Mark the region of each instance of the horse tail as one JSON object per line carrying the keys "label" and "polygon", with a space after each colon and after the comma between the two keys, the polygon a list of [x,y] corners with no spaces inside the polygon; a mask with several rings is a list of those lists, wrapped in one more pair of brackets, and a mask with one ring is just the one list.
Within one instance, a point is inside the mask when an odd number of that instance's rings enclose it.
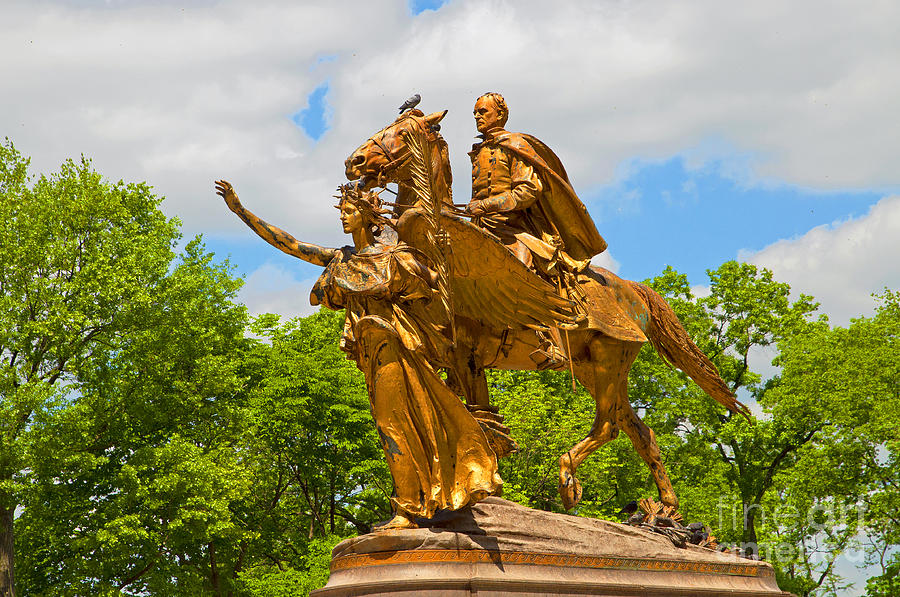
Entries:
{"label": "horse tail", "polygon": [[634,290],[643,298],[648,307],[650,318],[647,334],[652,345],[666,363],[683,371],[693,380],[711,397],[731,411],[742,415],[749,420],[750,411],[745,405],[739,402],[721,377],[715,366],[706,355],[692,340],[672,309],[660,295],[646,285],[635,282],[629,282]]}

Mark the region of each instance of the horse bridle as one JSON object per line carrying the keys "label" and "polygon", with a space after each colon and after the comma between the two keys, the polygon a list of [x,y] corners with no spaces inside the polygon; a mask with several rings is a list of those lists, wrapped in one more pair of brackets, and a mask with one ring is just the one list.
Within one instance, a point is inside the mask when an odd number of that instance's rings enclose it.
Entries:
{"label": "horse bridle", "polygon": [[[403,151],[394,158],[389,160],[381,169],[378,176],[378,180],[383,179],[386,174],[395,170],[402,166],[412,155],[410,149],[404,145]],[[397,121],[385,127],[380,131],[369,138],[387,159],[393,154],[383,142],[383,140],[386,130],[396,125],[398,121]],[[404,115],[404,120],[412,119],[416,126],[425,126],[413,118],[411,114]]]}
{"label": "horse bridle", "polygon": [[[412,153],[408,146],[404,146],[404,150],[395,158],[389,161],[381,169],[376,180],[376,185],[384,187],[382,182],[387,174],[401,167],[405,162],[411,158]],[[391,152],[383,142],[383,138],[387,129],[397,124],[398,121],[396,121],[385,127],[375,134],[369,139],[382,153],[386,158],[391,155]],[[453,214],[466,217],[475,217],[468,213],[465,209],[466,204],[456,204],[452,206],[446,206]],[[415,125],[425,129],[424,123],[414,118],[411,114],[406,114],[403,119],[412,119]]]}

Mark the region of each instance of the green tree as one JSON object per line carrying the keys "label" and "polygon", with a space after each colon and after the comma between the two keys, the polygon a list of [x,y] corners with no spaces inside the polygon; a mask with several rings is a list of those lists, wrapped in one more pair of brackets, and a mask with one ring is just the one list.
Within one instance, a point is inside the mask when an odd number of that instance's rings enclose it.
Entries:
{"label": "green tree", "polygon": [[370,530],[372,523],[389,517],[390,478],[374,433],[363,377],[337,346],[343,326],[342,314],[327,311],[279,325],[276,316],[262,316],[250,327],[261,339],[240,341],[243,311],[228,305],[230,279],[224,270],[209,271],[209,257],[189,244],[189,258],[172,272],[169,296],[143,318],[149,323],[144,334],[131,333],[121,349],[99,361],[80,380],[78,399],[34,421],[29,445],[33,461],[40,464],[28,477],[24,512],[17,522],[25,572],[18,583],[30,594],[87,594],[246,595],[305,594],[327,581],[331,547],[345,537]]}
{"label": "green tree", "polygon": [[[742,522],[741,528],[732,530],[740,533],[736,538],[749,547],[758,543],[756,518],[764,496],[773,486],[777,473],[795,461],[797,450],[815,434],[815,422],[808,428],[784,430],[785,420],[781,418],[758,419],[751,425],[742,418],[725,413],[696,387],[691,386],[684,391],[672,392],[649,413],[648,422],[662,420],[660,427],[676,432],[667,441],[671,449],[672,473],[680,482],[676,489],[692,498],[683,500],[687,509],[695,498],[705,503],[705,517],[717,514],[699,494],[709,494],[711,489],[704,480],[721,479],[716,485],[735,497]],[[671,304],[700,347],[713,360],[729,387],[741,397],[760,400],[764,390],[759,375],[750,369],[751,351],[771,346],[809,324],[808,317],[815,307],[810,298],[803,295],[793,303],[789,300],[790,286],[775,281],[768,270],[759,271],[753,265],[728,262],[710,273],[710,295],[694,300],[686,278],[669,269],[651,283]],[[641,366],[652,378],[659,377],[660,364],[654,354],[641,353]]]}
{"label": "green tree", "polygon": [[[759,414],[752,424],[719,411],[695,386],[657,385],[666,375],[654,354],[644,352],[635,367],[637,384],[652,380],[644,391],[668,387],[648,410],[647,417],[672,465],[667,463],[688,518],[717,522],[718,536],[774,561],[783,588],[801,595],[840,593],[842,580],[834,573],[835,559],[855,544],[861,525],[860,504],[889,494],[892,465],[889,448],[897,433],[884,414],[897,411],[896,311],[885,306],[874,320],[856,319],[848,329],[830,327],[826,319],[810,320],[815,306],[810,297],[802,296],[792,302],[788,285],[773,280],[770,272],[730,261],[711,273],[710,295],[702,298],[692,298],[686,279],[669,269],[652,284],[669,299],[699,345],[713,359],[728,384],[746,400],[757,402]],[[780,370],[764,383],[750,365],[766,349]]]}
{"label": "green tree", "polygon": [[153,304],[153,291],[166,276],[177,234],[177,222],[165,218],[157,208],[159,201],[145,184],[105,183],[84,159],[79,163],[67,161],[58,173],[33,180],[27,173],[28,163],[7,140],[0,148],[0,217],[4,222],[0,235],[0,355],[3,365],[0,369],[0,433],[3,439],[0,445],[0,595],[14,596],[14,519],[27,463],[23,440],[37,415],[55,408],[76,376],[91,365],[100,352],[106,352],[125,331],[138,324],[136,306]]}
{"label": "green tree", "polygon": [[[900,503],[900,434],[896,423],[900,413],[900,301],[897,292],[886,291],[879,299],[875,316],[853,319],[847,327],[818,328],[783,343],[779,359],[782,369],[778,400],[785,407],[801,408],[815,400],[824,426],[822,438],[813,449],[807,451],[792,481],[801,495],[831,495],[829,505],[840,509],[846,528],[841,528],[841,538],[853,533],[860,533],[869,564],[879,564],[884,581],[891,583],[890,556],[900,545],[900,518],[897,514]],[[816,525],[811,536],[799,537],[799,545],[805,549],[809,541],[835,539],[833,525]],[[819,568],[819,577],[829,569],[827,565]],[[809,568],[801,558],[800,565]]]}
{"label": "green tree", "polygon": [[344,321],[343,313],[323,310],[314,315],[280,324],[276,316],[262,316],[251,328],[263,340],[255,342],[244,358],[243,373],[246,378],[247,413],[251,428],[247,446],[254,461],[254,495],[246,523],[260,532],[252,545],[255,556],[240,577],[250,594],[269,595],[274,587],[287,583],[299,595],[326,582],[330,548],[342,538],[370,531],[373,523],[391,517],[388,499],[393,488],[371,417],[367,391],[362,374],[338,347]]}
{"label": "green tree", "polygon": [[[26,160],[8,143],[2,147],[1,209],[8,224],[0,233],[2,267],[2,337],[0,483],[2,596],[13,596],[16,584],[28,594],[263,594],[279,586],[307,592],[327,579],[328,553],[335,542],[389,516],[390,479],[375,435],[362,376],[337,347],[343,321],[341,313],[325,312],[280,326],[272,316],[259,319],[253,328],[265,341],[244,339],[246,309],[231,302],[240,284],[194,240],[175,261],[178,224],[159,213],[159,200],[146,185],[108,184],[86,161],[65,163],[58,174],[29,179]],[[23,565],[13,578],[15,548]]]}
{"label": "green tree", "polygon": [[17,584],[30,594],[147,594],[200,593],[225,594],[225,581],[219,572],[218,559],[227,560],[251,532],[240,527],[233,510],[251,491],[250,476],[240,457],[242,423],[240,406],[235,399],[240,380],[235,370],[245,324],[245,310],[231,302],[240,282],[232,279],[225,266],[214,265],[197,240],[188,244],[180,260],[152,290],[153,301],[131,306],[139,311],[128,315],[141,323],[123,330],[73,378],[70,395],[53,409],[36,414],[27,438],[30,472],[25,479],[24,510],[16,525],[24,571]]}
{"label": "green tree", "polygon": [[895,554],[893,558],[881,562],[882,574],[867,579],[865,597],[896,597],[900,596],[900,554]]}

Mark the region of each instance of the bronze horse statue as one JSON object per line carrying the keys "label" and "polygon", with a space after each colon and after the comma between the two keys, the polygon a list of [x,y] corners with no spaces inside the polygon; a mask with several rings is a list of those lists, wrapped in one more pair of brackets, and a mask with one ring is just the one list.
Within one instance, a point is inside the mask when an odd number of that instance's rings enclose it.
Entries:
{"label": "bronze horse statue", "polygon": [[[581,499],[581,486],[575,475],[577,467],[593,452],[623,431],[650,469],[663,503],[677,508],[678,500],[663,464],[653,431],[641,420],[627,400],[627,375],[642,345],[649,341],[664,360],[687,373],[708,395],[733,412],[748,415],[748,409],[735,398],[708,357],[692,341],[670,306],[655,291],[640,283],[622,279],[606,269],[592,266],[574,276],[578,296],[560,297],[561,290],[528,269],[493,235],[463,218],[469,217],[454,207],[451,197],[451,173],[447,147],[437,125],[447,111],[426,115],[418,110],[409,110],[367,140],[345,162],[347,177],[367,188],[398,184],[395,212],[398,238],[444,264],[448,278],[448,313],[455,324],[455,348],[442,365],[452,374],[448,380],[465,398],[471,410],[491,410],[485,369],[533,370],[538,367],[529,356],[542,345],[537,330],[552,334],[566,350],[572,372],[596,400],[595,418],[589,434],[559,458],[559,491],[564,507],[571,510]],[[429,227],[435,228],[435,217],[441,221],[441,239]],[[576,297],[582,306],[580,318],[572,307]],[[422,204],[425,197],[431,197],[432,206]],[[439,213],[427,216],[436,204]]]}

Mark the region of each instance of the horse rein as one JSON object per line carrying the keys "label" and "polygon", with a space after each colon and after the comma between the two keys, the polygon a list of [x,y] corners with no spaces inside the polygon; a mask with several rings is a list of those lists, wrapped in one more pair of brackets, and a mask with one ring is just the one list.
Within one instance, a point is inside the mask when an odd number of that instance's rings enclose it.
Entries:
{"label": "horse rein", "polygon": [[[390,159],[393,154],[383,142],[386,130],[392,126],[396,125],[397,121],[382,129],[370,138],[372,142],[382,153],[384,157],[388,159],[387,164],[381,168],[382,172],[379,175],[379,179],[386,173],[394,170],[402,166],[405,162],[409,160],[412,154],[410,149],[404,146],[403,151],[399,153],[396,157]],[[412,118],[414,123],[424,129],[424,125],[413,118],[409,113],[402,118],[407,120]]]}

